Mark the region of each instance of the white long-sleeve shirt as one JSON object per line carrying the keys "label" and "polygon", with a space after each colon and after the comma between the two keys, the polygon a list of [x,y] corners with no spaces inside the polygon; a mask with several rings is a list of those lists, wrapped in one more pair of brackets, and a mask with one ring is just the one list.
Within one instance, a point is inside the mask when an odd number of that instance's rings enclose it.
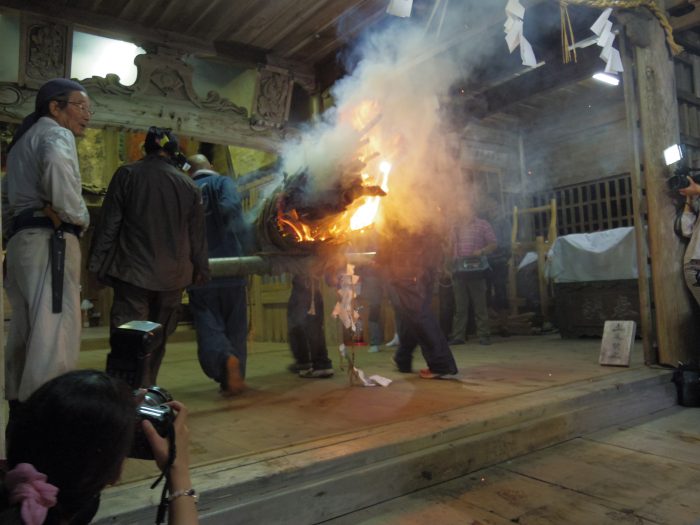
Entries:
{"label": "white long-sleeve shirt", "polygon": [[688,246],[686,248],[684,256],[684,265],[693,260],[700,260],[700,220],[698,220],[698,207],[699,203],[697,199],[693,199],[690,211],[685,207],[681,217],[681,229],[683,236],[690,239]]}
{"label": "white long-sleeve shirt", "polygon": [[8,155],[7,180],[9,215],[14,216],[27,209],[41,209],[50,204],[62,221],[86,228],[89,224],[89,214],[82,194],[81,179],[74,134],[49,117],[42,117],[17,142]]}

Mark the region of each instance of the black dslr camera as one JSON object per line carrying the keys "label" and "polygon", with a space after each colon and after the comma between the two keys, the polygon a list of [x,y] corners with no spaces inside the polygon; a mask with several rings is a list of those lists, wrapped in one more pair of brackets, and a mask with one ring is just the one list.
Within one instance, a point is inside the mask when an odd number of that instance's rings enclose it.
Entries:
{"label": "black dslr camera", "polygon": [[700,170],[700,168],[692,168],[685,166],[675,169],[673,176],[667,179],[667,184],[670,190],[674,192],[689,186],[690,184],[686,177],[690,176],[693,181],[700,184],[700,173],[696,173]]}
{"label": "black dslr camera", "polygon": [[125,380],[135,391],[135,396],[140,395],[139,389],[146,388],[144,399],[136,406],[134,442],[129,457],[141,459],[153,459],[152,451],[143,431],[141,421],[149,420],[161,436],[166,437],[170,434],[175,415],[171,407],[165,404],[174,398],[163,388],[146,384],[150,373],[153,350],[162,344],[163,330],[160,324],[147,321],[132,321],[118,327],[110,336],[110,344],[111,350],[107,357],[106,374]]}

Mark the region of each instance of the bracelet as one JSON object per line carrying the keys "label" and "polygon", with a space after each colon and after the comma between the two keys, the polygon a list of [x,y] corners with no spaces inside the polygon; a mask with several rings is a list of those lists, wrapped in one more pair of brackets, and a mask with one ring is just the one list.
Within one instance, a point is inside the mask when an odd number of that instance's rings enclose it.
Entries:
{"label": "bracelet", "polygon": [[185,490],[179,490],[169,495],[167,502],[170,503],[176,499],[181,496],[185,496],[192,497],[195,503],[198,503],[199,498],[194,488],[190,488]]}

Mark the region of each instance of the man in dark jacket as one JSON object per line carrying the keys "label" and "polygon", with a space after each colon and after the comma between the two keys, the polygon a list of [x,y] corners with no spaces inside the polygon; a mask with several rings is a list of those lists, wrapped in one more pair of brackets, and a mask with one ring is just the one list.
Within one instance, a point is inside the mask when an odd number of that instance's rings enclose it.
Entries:
{"label": "man in dark jacket", "polygon": [[454,378],[458,373],[456,362],[447,341],[431,308],[435,275],[440,262],[442,252],[441,243],[442,236],[426,227],[423,231],[410,232],[395,224],[386,226],[377,254],[377,263],[395,294],[395,309],[399,319],[398,328],[399,344],[394,355],[394,362],[401,373],[411,373],[414,348],[419,346],[428,367],[420,370],[419,377],[427,379]]}
{"label": "man in dark jacket", "polygon": [[208,281],[209,271],[206,238],[202,233],[204,229],[204,213],[200,191],[188,176],[178,169],[184,159],[179,152],[176,138],[167,131],[151,127],[147,135],[144,146],[146,156],[138,162],[120,167],[113,176],[103,203],[100,219],[93,236],[87,270],[97,275],[98,280],[113,287],[114,297],[110,318],[110,328],[112,332],[121,325],[132,320],[145,320],[162,324],[164,333],[162,345],[155,349],[151,359],[149,377],[143,378],[144,385],[155,384],[164,353],[167,337],[176,329],[178,312],[184,288],[196,282],[201,283]]}
{"label": "man in dark jacket", "polygon": [[[193,286],[188,289],[190,310],[197,333],[198,353],[199,362],[206,375],[218,382],[224,395],[234,395],[242,392],[245,388],[244,382],[247,356],[247,323],[245,277],[224,277],[213,279],[203,286]],[[209,258],[236,257],[242,256],[245,232],[241,199],[232,179],[214,172],[209,161],[202,153],[187,158],[191,167],[189,173],[202,193],[205,211],[206,234]]]}

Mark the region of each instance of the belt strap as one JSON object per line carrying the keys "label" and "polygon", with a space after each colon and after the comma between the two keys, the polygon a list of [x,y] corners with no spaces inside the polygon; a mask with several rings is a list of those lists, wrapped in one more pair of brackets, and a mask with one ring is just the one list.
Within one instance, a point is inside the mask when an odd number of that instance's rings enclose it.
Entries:
{"label": "belt strap", "polygon": [[[47,217],[39,217],[19,215],[13,218],[13,231],[15,232],[29,228],[49,228],[54,229],[54,226],[51,220]],[[61,224],[60,229],[68,233],[79,236],[81,232],[81,226],[65,222]]]}
{"label": "belt strap", "polygon": [[76,236],[80,236],[81,228],[75,224],[65,223],[61,223],[60,228],[55,228],[53,223],[48,217],[42,216],[34,216],[29,213],[22,213],[13,218],[12,231],[14,233],[21,230],[31,228],[44,228],[51,229],[53,233],[49,240],[49,248],[51,272],[52,284],[51,294],[52,298],[52,313],[62,313],[63,290],[65,269],[65,262],[66,248],[65,233],[70,233]]}

